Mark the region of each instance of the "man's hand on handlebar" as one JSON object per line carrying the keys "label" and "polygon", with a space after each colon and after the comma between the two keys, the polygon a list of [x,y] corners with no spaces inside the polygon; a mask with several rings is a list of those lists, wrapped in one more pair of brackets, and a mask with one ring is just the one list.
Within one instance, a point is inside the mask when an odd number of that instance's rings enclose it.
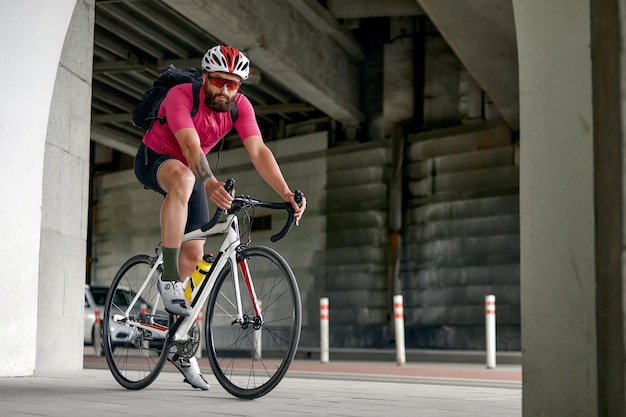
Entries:
{"label": "man's hand on handlebar", "polygon": [[288,193],[283,197],[286,202],[290,202],[294,210],[294,217],[296,226],[298,226],[300,220],[306,208],[306,198],[302,192],[297,190],[293,193]]}
{"label": "man's hand on handlebar", "polygon": [[233,199],[233,195],[227,191],[226,191],[224,182],[221,182],[216,179],[214,181],[210,181],[205,184],[205,187],[208,198],[219,208],[223,210],[227,210],[230,209]]}

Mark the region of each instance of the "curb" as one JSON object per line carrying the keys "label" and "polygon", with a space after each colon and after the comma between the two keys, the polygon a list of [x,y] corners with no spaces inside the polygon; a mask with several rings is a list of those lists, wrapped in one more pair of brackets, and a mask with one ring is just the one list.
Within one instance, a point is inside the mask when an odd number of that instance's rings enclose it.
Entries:
{"label": "curb", "polygon": [[[406,362],[456,363],[479,364],[486,363],[486,351],[447,350],[425,349],[406,349]],[[355,349],[331,348],[329,352],[330,360],[351,361],[365,361],[396,362],[396,353],[394,349]],[[506,365],[521,365],[521,352],[517,351],[501,351],[496,353],[496,363]],[[295,358],[300,359],[307,360],[311,359],[316,360],[320,360],[320,348],[299,347]]]}

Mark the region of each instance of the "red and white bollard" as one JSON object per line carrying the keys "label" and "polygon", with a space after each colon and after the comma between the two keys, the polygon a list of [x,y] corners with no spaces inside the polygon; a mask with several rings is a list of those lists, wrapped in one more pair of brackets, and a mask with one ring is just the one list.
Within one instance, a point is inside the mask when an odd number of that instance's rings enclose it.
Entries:
{"label": "red and white bollard", "polygon": [[486,331],[486,356],[487,368],[491,369],[496,367],[496,308],[495,295],[487,295],[485,298],[485,309]]}
{"label": "red and white bollard", "polygon": [[322,363],[329,363],[329,298],[321,298],[320,301],[320,359]]}
{"label": "red and white bollard", "polygon": [[397,365],[404,365],[406,361],[405,344],[404,321],[403,295],[396,295],[393,297],[394,313],[394,320],[395,336]]}
{"label": "red and white bollard", "polygon": [[92,339],[93,344],[94,352],[96,356],[102,356],[102,331],[100,310],[97,308],[94,312],[95,317],[93,333],[93,341]]}

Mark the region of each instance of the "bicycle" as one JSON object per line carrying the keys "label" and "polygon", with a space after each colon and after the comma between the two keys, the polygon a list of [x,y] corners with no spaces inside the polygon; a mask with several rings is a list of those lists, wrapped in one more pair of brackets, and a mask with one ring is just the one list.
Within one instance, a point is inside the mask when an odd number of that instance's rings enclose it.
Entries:
{"label": "bicycle", "polygon": [[[255,207],[286,210],[289,216],[281,231],[270,238],[273,243],[284,237],[294,225],[294,210],[290,203],[277,203],[258,200],[245,196],[236,196],[228,212],[219,209],[207,224],[182,236],[184,241],[226,234],[206,277],[193,295],[190,317],[177,317],[166,312],[156,285],[162,270],[162,256],[157,245],[154,256],[136,255],[127,260],[117,273],[108,292],[102,321],[103,331],[103,347],[108,367],[119,384],[128,389],[138,390],[149,386],[157,377],[163,368],[171,349],[176,349],[176,354],[188,358],[196,354],[202,337],[199,320],[204,309],[204,339],[211,368],[220,385],[235,397],[252,399],[265,395],[275,388],[285,375],[296,353],[301,331],[301,301],[297,282],[289,265],[279,253],[269,247],[252,245],[249,230],[240,234],[238,214],[244,213],[251,230]],[[235,181],[231,178],[226,183],[226,190],[232,193]],[[296,191],[296,201],[301,204],[303,193]],[[226,215],[226,221],[219,222],[222,215]],[[241,237],[249,235],[243,243]]]}

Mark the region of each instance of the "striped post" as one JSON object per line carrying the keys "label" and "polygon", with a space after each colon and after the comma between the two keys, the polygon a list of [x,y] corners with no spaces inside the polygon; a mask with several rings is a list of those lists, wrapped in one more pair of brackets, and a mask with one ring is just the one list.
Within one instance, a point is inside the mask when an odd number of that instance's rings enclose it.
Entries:
{"label": "striped post", "polygon": [[100,310],[96,309],[94,312],[95,317],[93,333],[93,344],[94,352],[96,356],[102,356],[102,332],[101,321]]}
{"label": "striped post", "polygon": [[496,367],[496,306],[495,295],[487,295],[485,298],[485,309],[486,331],[486,356],[487,368],[492,369]]}
{"label": "striped post", "polygon": [[403,295],[396,295],[393,297],[394,313],[395,341],[396,343],[396,353],[397,365],[401,366],[405,364],[406,360],[405,344],[404,321]]}
{"label": "striped post", "polygon": [[329,363],[329,298],[321,298],[320,301],[320,359],[322,363]]}

